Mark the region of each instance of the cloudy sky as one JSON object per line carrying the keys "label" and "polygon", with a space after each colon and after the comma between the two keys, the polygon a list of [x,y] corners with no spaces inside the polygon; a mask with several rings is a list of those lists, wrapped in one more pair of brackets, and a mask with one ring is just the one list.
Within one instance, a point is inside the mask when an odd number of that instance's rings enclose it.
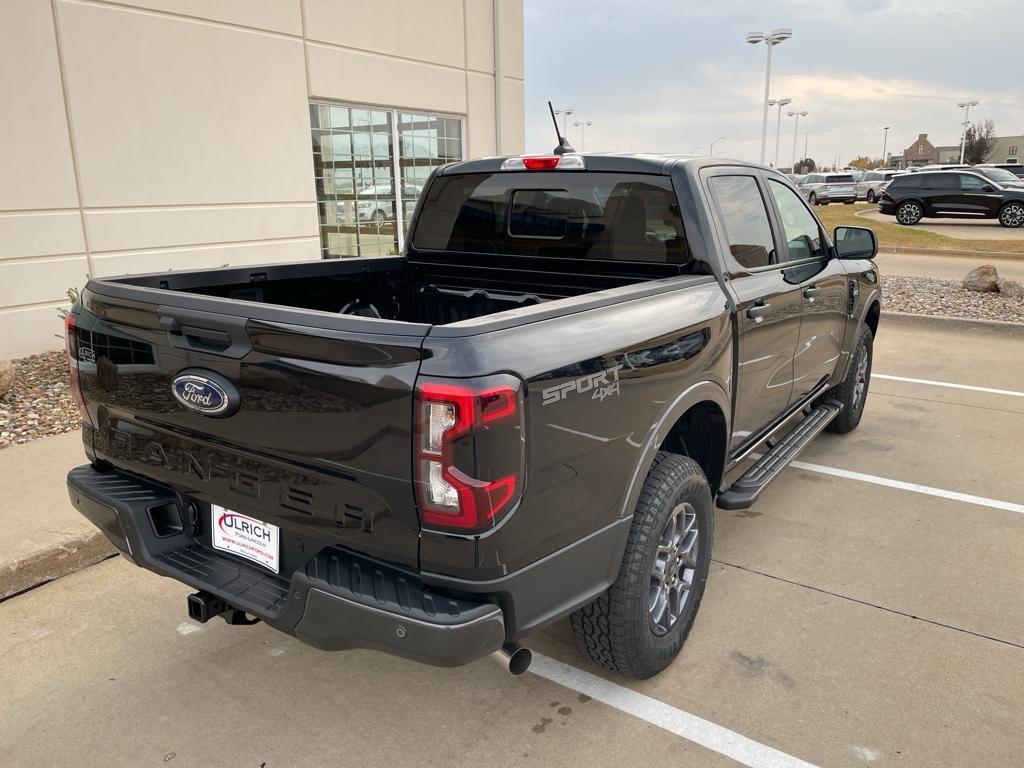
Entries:
{"label": "cloudy sky", "polygon": [[[527,151],[548,151],[554,143],[545,100],[577,109],[571,120],[593,120],[586,133],[586,150],[689,152],[723,136],[714,153],[751,160],[759,159],[766,46],[745,44],[746,33],[791,26],[794,37],[773,49],[772,96],[794,99],[783,111],[780,165],[789,165],[793,144],[793,119],[784,114],[789,108],[809,111],[801,120],[798,154],[802,154],[805,127],[809,132],[808,155],[830,165],[838,154],[843,165],[859,154],[882,155],[883,126],[890,125],[889,152],[900,152],[923,132],[937,145],[958,144],[963,111],[955,105],[968,96],[982,103],[971,111],[971,120],[993,118],[998,135],[1024,135],[1024,26],[1024,13],[1016,0],[530,0],[525,0]],[[769,121],[768,162],[774,159],[775,107]],[[570,138],[578,149],[579,129],[570,127]]]}

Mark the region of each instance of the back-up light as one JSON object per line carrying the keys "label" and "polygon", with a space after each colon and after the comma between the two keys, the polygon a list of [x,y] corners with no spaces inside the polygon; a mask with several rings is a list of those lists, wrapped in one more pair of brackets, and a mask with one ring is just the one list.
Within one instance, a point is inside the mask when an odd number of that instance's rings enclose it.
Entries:
{"label": "back-up light", "polygon": [[581,156],[572,154],[565,154],[561,155],[539,156],[524,156],[507,158],[501,165],[501,170],[585,170],[584,160]]}
{"label": "back-up light", "polygon": [[80,414],[81,420],[87,424],[91,424],[82,393],[80,377],[77,330],[74,316],[69,313],[64,319],[65,331],[65,347],[67,355],[69,368],[69,385],[72,395]]}
{"label": "back-up light", "polygon": [[469,533],[482,531],[492,527],[511,510],[522,493],[525,461],[521,381],[511,376],[501,375],[471,380],[419,379],[416,393],[417,424],[416,447],[417,497],[425,527]]}

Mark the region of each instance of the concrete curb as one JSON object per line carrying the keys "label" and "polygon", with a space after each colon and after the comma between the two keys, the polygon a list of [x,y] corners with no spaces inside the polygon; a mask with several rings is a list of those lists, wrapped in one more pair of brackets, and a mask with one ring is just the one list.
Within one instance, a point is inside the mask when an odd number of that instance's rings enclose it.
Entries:
{"label": "concrete curb", "polygon": [[943,329],[962,332],[1010,335],[1019,338],[1024,334],[1024,323],[993,320],[967,319],[941,315],[930,315],[884,311],[881,314],[882,323],[903,327]]}
{"label": "concrete curb", "polygon": [[0,566],[0,600],[55,579],[68,575],[102,560],[114,554],[115,550],[100,530],[92,530],[48,548],[38,550]]}
{"label": "concrete curb", "polygon": [[989,259],[998,259],[1015,260],[1024,259],[1024,253],[1014,252],[990,251],[964,250],[929,249],[913,247],[879,246],[879,253],[910,255],[961,257],[975,257]]}

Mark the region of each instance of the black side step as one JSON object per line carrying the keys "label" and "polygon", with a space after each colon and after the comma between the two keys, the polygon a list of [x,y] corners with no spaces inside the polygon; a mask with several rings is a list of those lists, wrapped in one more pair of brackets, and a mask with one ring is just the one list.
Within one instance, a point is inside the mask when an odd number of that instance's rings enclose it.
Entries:
{"label": "black side step", "polygon": [[718,496],[717,507],[727,510],[738,510],[748,508],[754,503],[761,492],[789,463],[795,459],[808,443],[822,431],[840,412],[843,406],[833,399],[819,404],[808,412],[804,419],[774,445],[726,490]]}

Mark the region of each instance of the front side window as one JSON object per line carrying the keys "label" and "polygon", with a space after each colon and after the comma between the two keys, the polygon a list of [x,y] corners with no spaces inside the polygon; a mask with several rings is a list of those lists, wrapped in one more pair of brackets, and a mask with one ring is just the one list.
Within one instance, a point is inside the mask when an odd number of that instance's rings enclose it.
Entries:
{"label": "front side window", "polygon": [[769,187],[777,204],[788,244],[789,260],[794,261],[814,257],[820,257],[826,254],[824,239],[817,221],[797,194],[784,184],[774,180],[769,180]]}
{"label": "front side window", "polygon": [[714,192],[724,223],[732,256],[741,266],[751,269],[767,266],[774,261],[775,247],[766,207],[754,176],[732,176],[715,176],[710,179],[710,185]]}

